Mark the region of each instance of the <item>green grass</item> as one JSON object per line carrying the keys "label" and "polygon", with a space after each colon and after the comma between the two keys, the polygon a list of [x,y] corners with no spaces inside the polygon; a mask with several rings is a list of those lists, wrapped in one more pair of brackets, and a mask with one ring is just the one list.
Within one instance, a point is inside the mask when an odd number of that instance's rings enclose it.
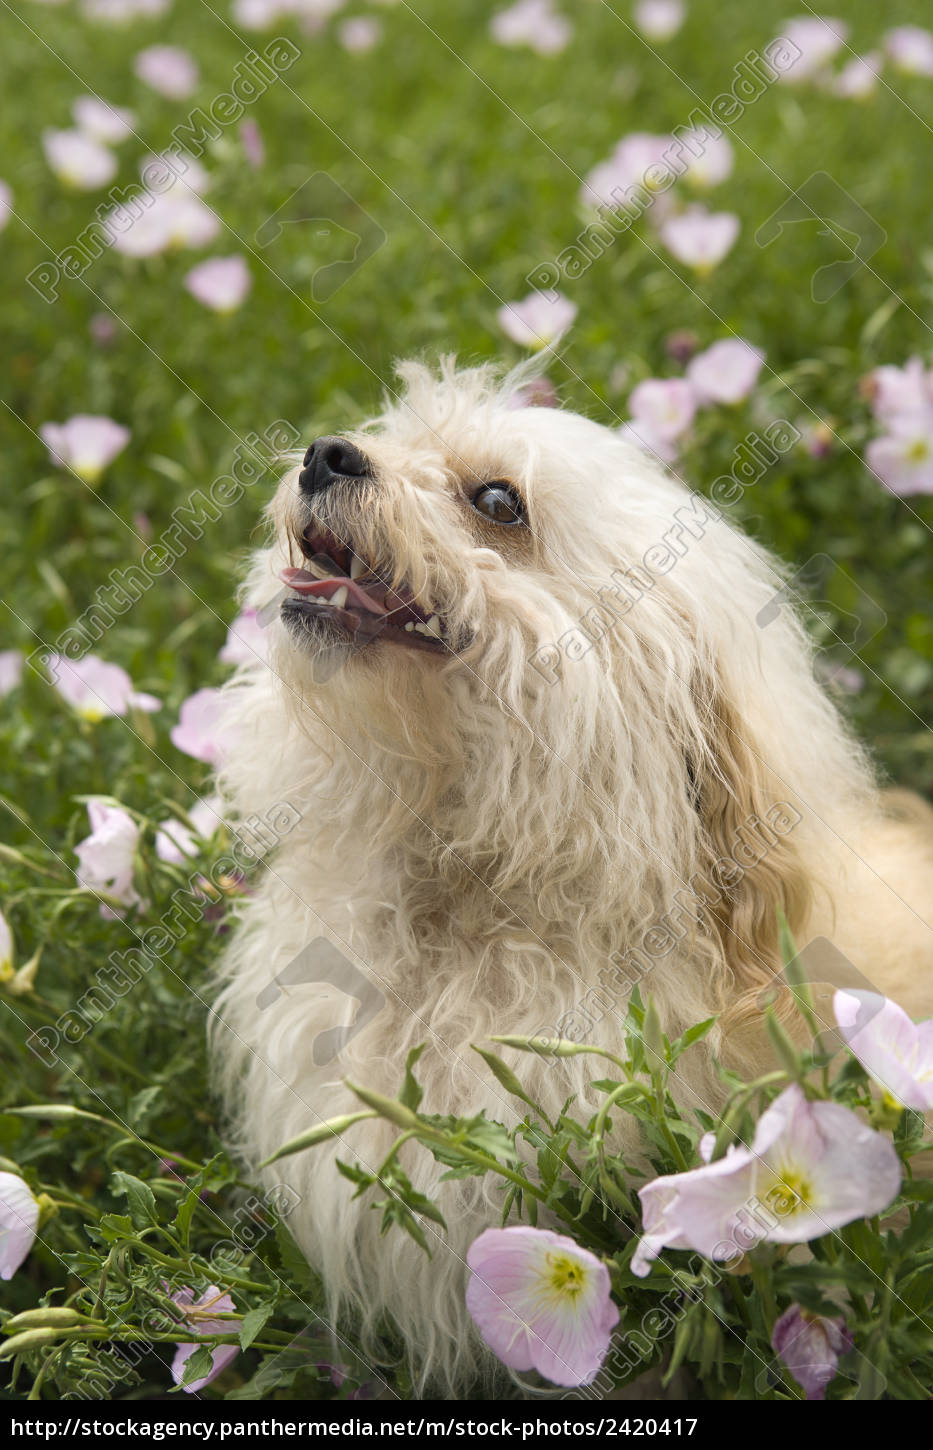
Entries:
{"label": "green grass", "polygon": [[[131,565],[143,551],[133,516],[145,512],[157,537],[189,493],[228,471],[236,444],[281,416],[309,440],[374,410],[400,356],[455,351],[464,359],[518,358],[495,324],[500,302],[525,296],[528,271],[558,254],[580,230],[579,179],[629,130],[669,131],[730,83],[735,62],[767,42],[798,7],[773,0],[695,0],[683,31],[656,54],[626,26],[628,5],[581,0],[572,7],[577,32],[568,51],[550,58],[496,47],[486,29],[495,5],[424,0],[373,9],[386,25],[381,46],[354,56],[289,24],[239,37],[226,21],[227,4],[186,0],[166,19],[119,28],[88,24],[75,9],[24,4],[0,11],[5,78],[0,174],[13,186],[17,215],[0,237],[4,295],[2,446],[3,644],[30,653],[78,617],[109,570]],[[929,354],[932,275],[927,177],[933,81],[887,73],[875,97],[864,104],[776,85],[747,111],[733,134],[737,167],[709,204],[739,213],[743,226],[736,248],[708,281],[695,283],[643,227],[623,238],[567,290],[580,315],[550,373],[567,403],[610,425],[625,417],[625,394],[610,385],[620,363],[630,379],[675,372],[663,342],[674,329],[692,329],[704,346],[735,331],[767,351],[758,405],[801,426],[826,418],[838,433],[826,458],[791,452],[747,493],[741,509],[753,533],[791,564],[828,553],[888,618],[857,661],[867,683],[845,706],[895,781],[929,790],[933,769],[927,719],[933,682],[933,632],[928,611],[930,498],[898,501],[880,487],[860,461],[871,420],[858,383],[874,365]],[[225,674],[215,659],[233,615],[238,570],[275,481],[271,471],[105,636],[96,650],[166,702],[145,740],[124,720],[79,728],[57,696],[32,673],[0,709],[0,790],[27,824],[7,814],[1,840],[40,859],[45,848],[73,867],[72,844],[87,832],[82,796],[102,792],[157,820],[167,799],[189,806],[206,773],[167,740],[180,700]],[[255,285],[240,312],[216,318],[185,293],[181,279],[202,253],[135,262],[108,253],[46,305],[23,278],[82,232],[100,197],[66,192],[45,165],[40,130],[70,125],[70,102],[88,90],[137,111],[139,136],[120,147],[120,182],[133,183],[141,154],[167,145],[188,104],[162,100],[132,76],[131,56],[156,40],[189,46],[202,66],[196,105],[229,88],[237,61],[277,33],[291,37],[303,55],[250,109],[268,148],[263,169],[244,166],[234,125],[205,159],[216,180],[209,198],[226,225],[209,254],[247,253]],[[213,925],[200,925],[180,947],[173,974],[152,977],[51,1071],[22,1048],[25,1032],[67,1010],[104,956],[131,944],[132,932],[78,900],[52,922],[53,898],[18,894],[46,881],[10,866],[0,896],[14,927],[21,962],[49,932],[34,994],[3,1000],[0,1034],[7,1102],[62,1099],[100,1110],[99,1096],[133,1126],[199,1161],[218,1146],[203,1062],[204,1006],[192,996],[220,943]],[[385,243],[328,302],[311,302],[311,275],[330,245],[300,230],[252,256],[256,229],[311,172],[327,171],[384,230]],[[841,255],[838,242],[803,224],[763,250],[753,236],[793,187],[825,170],[885,228],[885,244],[828,304],[810,300],[811,272]],[[49,465],[38,427],[83,411],[113,415],[133,432],[96,494]],[[44,1137],[2,1117],[0,1151],[78,1183],[96,1204],[110,1205],[100,1144],[92,1132]],[[758,415],[745,408],[705,413],[682,465],[701,490],[721,472]],[[856,51],[873,48],[885,26],[917,20],[911,0],[846,0],[829,8],[849,21]],[[51,1251],[39,1250],[11,1288],[13,1307],[25,1308],[62,1275]],[[111,347],[92,344],[88,322],[99,311],[120,319]],[[130,1148],[116,1165],[140,1172],[146,1156]]]}

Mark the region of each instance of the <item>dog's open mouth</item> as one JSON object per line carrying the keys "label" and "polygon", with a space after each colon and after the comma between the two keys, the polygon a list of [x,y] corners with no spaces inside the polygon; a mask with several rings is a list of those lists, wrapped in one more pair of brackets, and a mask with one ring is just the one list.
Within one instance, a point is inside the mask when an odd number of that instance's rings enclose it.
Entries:
{"label": "dog's open mouth", "polygon": [[330,637],[342,636],[359,646],[379,639],[436,652],[449,652],[450,646],[443,618],[438,613],[421,608],[405,585],[396,590],[387,586],[378,575],[354,550],[325,530],[309,526],[299,542],[307,560],[307,567],[284,569],[279,577],[295,593],[281,605],[285,621],[321,627]]}

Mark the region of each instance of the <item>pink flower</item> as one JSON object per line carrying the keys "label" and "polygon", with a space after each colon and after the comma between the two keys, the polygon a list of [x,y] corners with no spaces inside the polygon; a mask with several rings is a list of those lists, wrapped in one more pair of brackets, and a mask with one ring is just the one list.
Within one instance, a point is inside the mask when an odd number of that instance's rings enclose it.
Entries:
{"label": "pink flower", "polygon": [[921,413],[933,406],[933,376],[925,368],[921,358],[914,356],[902,368],[891,365],[885,365],[875,368],[868,378],[872,399],[872,406],[875,417],[887,423],[899,414]]}
{"label": "pink flower", "polygon": [[735,404],[748,397],[755,385],[765,356],[763,351],[740,339],[725,339],[715,343],[692,359],[687,368],[686,375],[702,403]]}
{"label": "pink flower", "polygon": [[553,383],[547,377],[537,377],[512,392],[507,401],[507,407],[512,410],[530,407],[559,407],[558,395]]}
{"label": "pink flower", "polygon": [[210,172],[195,158],[166,150],[144,156],[139,164],[140,177],[147,191],[162,197],[178,187],[180,196],[202,195],[209,190],[211,183]]}
{"label": "pink flower", "polygon": [[171,99],[183,99],[192,94],[197,87],[200,79],[199,69],[193,57],[184,49],[169,45],[153,45],[138,53],[133,63],[134,72],[142,81],[160,94]]}
{"label": "pink flower", "polygon": [[12,190],[6,182],[0,180],[0,231],[2,231],[7,225],[13,210],[13,194]]}
{"label": "pink flower", "polygon": [[675,442],[658,434],[653,433],[646,423],[630,420],[620,425],[616,430],[617,435],[663,463],[670,464],[675,462],[678,456],[678,450]]}
{"label": "pink flower", "polygon": [[879,994],[847,988],[834,993],[833,1005],[837,1024],[850,1050],[868,1074],[893,1098],[905,1107],[924,1112],[933,1107],[933,1018],[916,1025],[899,1005]]}
{"label": "pink flower", "polygon": [[222,824],[219,798],[214,796],[206,800],[198,800],[187,814],[191,823],[190,827],[176,817],[163,822],[156,835],[155,846],[157,857],[170,864],[183,865],[186,859],[199,855],[198,841],[210,841]]}
{"label": "pink flower", "polygon": [[564,49],[571,39],[572,29],[568,21],[554,11],[552,0],[518,0],[511,7],[494,15],[490,23],[490,33],[497,42],[506,46],[527,46],[540,54],[554,54]]}
{"label": "pink flower", "polygon": [[[75,875],[80,885],[93,893],[103,895],[126,908],[142,904],[133,882],[134,860],[139,841],[140,830],[129,815],[121,809],[93,799],[87,806],[92,833],[74,848],[79,862]],[[101,902],[100,915],[112,919],[122,915],[107,904]]]}
{"label": "pink flower", "polygon": [[28,1255],[35,1240],[39,1218],[39,1205],[23,1179],[17,1175],[7,1172],[0,1172],[0,1280],[9,1281]]}
{"label": "pink flower", "polygon": [[143,210],[139,204],[131,206],[123,204],[113,209],[104,219],[104,225],[114,250],[131,257],[149,257],[170,249],[199,248],[212,241],[220,229],[220,222],[215,212],[189,190],[177,186],[162,195],[148,195]]}
{"label": "pink flower", "polygon": [[2,911],[0,911],[0,982],[7,982],[13,975],[14,945],[12,931]]}
{"label": "pink flower", "polygon": [[701,132],[688,130],[683,133],[683,139],[688,149],[684,157],[687,163],[686,182],[696,189],[707,190],[719,184],[731,175],[734,165],[734,150],[728,138],[723,134],[718,137],[705,135]]}
{"label": "pink flower", "polygon": [[205,687],[195,692],[182,703],[178,722],[170,732],[170,738],[177,749],[211,766],[218,764],[222,746],[221,723],[228,704],[227,697],[217,688]]}
{"label": "pink flower", "polygon": [[594,1378],[604,1360],[619,1313],[611,1298],[609,1271],[597,1257],[564,1235],[529,1227],[519,1226],[485,1230],[472,1244],[466,1256],[471,1275],[466,1292],[466,1305],[484,1340],[506,1366],[516,1370],[534,1370],[553,1383],[569,1386],[587,1383]]}
{"label": "pink flower", "polygon": [[88,95],[77,98],[72,107],[72,115],[80,131],[103,145],[118,144],[131,135],[136,124],[136,117],[131,110],[111,105],[95,95]]}
{"label": "pink flower", "polygon": [[[760,1241],[794,1243],[815,1239],[854,1220],[881,1212],[897,1194],[901,1179],[900,1162],[891,1141],[864,1125],[855,1113],[837,1103],[807,1100],[797,1083],[786,1088],[759,1120],[751,1148],[732,1146],[725,1157],[693,1170],[657,1178],[640,1189],[644,1231],[630,1266],[634,1275],[647,1276],[651,1262],[664,1248],[693,1249],[712,1260],[733,1260]],[[754,1214],[748,1204],[757,1199]]]}
{"label": "pink flower", "polygon": [[51,169],[62,182],[75,189],[84,191],[97,189],[112,180],[117,170],[117,160],[108,149],[82,131],[45,129],[42,134],[42,146]]}
{"label": "pink flower", "polygon": [[676,259],[702,274],[709,274],[723,259],[735,243],[740,229],[739,218],[733,214],[724,212],[711,213],[701,206],[694,205],[665,221],[660,228],[661,239]]}
{"label": "pink flower", "polygon": [[771,1342],[774,1349],[803,1390],[807,1400],[824,1400],[826,1387],[836,1375],[839,1358],[853,1348],[853,1339],[843,1317],[825,1318],[807,1311],[795,1304],[782,1314],[774,1325]]}
{"label": "pink flower", "polygon": [[883,436],[872,440],[866,445],[865,460],[867,465],[889,491],[900,497],[933,493],[933,410],[921,412],[897,414],[888,421],[889,432]]}
{"label": "pink flower", "polygon": [[40,425],[39,432],[54,464],[70,469],[87,484],[96,484],[105,469],[126,446],[131,436],[128,429],[105,416],[78,414],[63,423],[48,423]]}
{"label": "pink flower", "polygon": [[186,288],[197,301],[220,313],[231,313],[241,305],[251,287],[251,277],[245,260],[240,254],[224,258],[212,258],[200,264],[187,273],[184,282]]}
{"label": "pink flower", "polygon": [[843,21],[826,17],[808,16],[790,20],[783,25],[780,33],[782,38],[788,40],[802,52],[786,70],[782,71],[779,77],[781,81],[794,84],[811,79],[823,72],[848,35],[849,27]]}
{"label": "pink flower", "polygon": [[226,641],[217,656],[222,663],[233,665],[257,665],[266,661],[268,649],[268,637],[265,628],[258,622],[256,609],[247,608],[240,613],[230,626]]}
{"label": "pink flower", "polygon": [[20,651],[13,649],[0,652],[0,697],[4,696],[19,686],[22,677],[23,665],[23,656]]}
{"label": "pink flower", "polygon": [[881,52],[873,51],[861,56],[855,56],[843,67],[833,81],[832,89],[836,95],[850,99],[863,99],[873,94],[877,90],[878,79],[882,64]]}
{"label": "pink flower", "polygon": [[695,393],[689,382],[682,379],[648,379],[635,387],[629,398],[629,407],[636,430],[644,430],[648,437],[670,443],[682,436],[690,426],[695,415],[697,402]]}
{"label": "pink flower", "polygon": [[[658,184],[674,180],[675,169],[665,156],[672,149],[672,137],[668,135],[636,132],[626,136],[618,143],[609,159],[596,166],[585,179],[581,194],[583,202],[592,207],[612,210],[620,207],[628,200],[631,204],[637,200],[645,207],[644,192],[649,192],[648,205],[655,205],[658,199],[649,195],[658,190]],[[660,177],[651,168],[662,168]],[[670,154],[677,157],[676,150]]]}
{"label": "pink flower", "polygon": [[686,7],[683,0],[639,0],[634,9],[633,16],[636,27],[650,40],[665,41],[678,32],[683,25],[686,14]]}
{"label": "pink flower", "polygon": [[572,325],[578,310],[575,304],[556,291],[533,292],[522,301],[507,304],[498,310],[497,319],[502,330],[512,341],[536,350],[553,343]]}
{"label": "pink flower", "polygon": [[95,312],[89,320],[88,329],[92,340],[98,347],[107,347],[111,345],[117,336],[117,324],[114,318],[108,312]]}
{"label": "pink flower", "polygon": [[130,676],[121,667],[89,654],[76,661],[70,661],[61,655],[51,654],[46,662],[51,681],[62,697],[81,718],[93,722],[112,716],[124,716],[130,708],[151,713],[161,708],[161,702],[153,696],[135,691]]}
{"label": "pink flower", "polygon": [[933,33],[918,26],[907,25],[893,28],[885,34],[884,40],[886,51],[897,68],[908,74],[927,76],[933,75]]}
{"label": "pink flower", "polygon": [[358,16],[347,19],[337,28],[337,37],[340,44],[346,51],[354,53],[366,52],[375,47],[382,38],[383,30],[381,22],[374,17]]}
{"label": "pink flower", "polygon": [[232,18],[235,24],[245,29],[259,30],[264,29],[281,19],[285,7],[281,0],[234,0],[232,11]]}
{"label": "pink flower", "polygon": [[[181,1385],[187,1362],[200,1346],[199,1336],[215,1334],[235,1334],[237,1330],[236,1322],[215,1318],[217,1314],[232,1314],[236,1312],[232,1297],[215,1285],[211,1285],[196,1301],[192,1289],[184,1288],[170,1296],[181,1310],[196,1335],[194,1341],[177,1345],[171,1368],[172,1379],[176,1385]],[[215,1344],[210,1346],[211,1367],[208,1373],[183,1386],[186,1393],[194,1393],[213,1381],[239,1354],[239,1344]]]}
{"label": "pink flower", "polygon": [[255,119],[249,117],[240,124],[239,132],[244,154],[250,166],[254,169],[259,169],[264,165],[266,153],[261,131]]}

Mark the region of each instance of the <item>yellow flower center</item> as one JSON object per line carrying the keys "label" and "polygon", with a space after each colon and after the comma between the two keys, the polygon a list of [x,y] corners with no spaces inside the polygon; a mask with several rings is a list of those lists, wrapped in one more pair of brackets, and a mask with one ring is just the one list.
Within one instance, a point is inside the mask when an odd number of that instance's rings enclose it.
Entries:
{"label": "yellow flower center", "polygon": [[814,1189],[811,1181],[804,1170],[798,1169],[792,1165],[785,1165],[774,1175],[773,1181],[764,1198],[770,1208],[781,1217],[787,1218],[811,1209],[813,1205]]}
{"label": "yellow flower center", "polygon": [[930,451],[930,446],[927,440],[923,438],[917,438],[910,446],[907,451],[907,457],[910,462],[921,462],[928,458]]}
{"label": "yellow flower center", "polygon": [[547,1256],[548,1271],[547,1276],[548,1285],[554,1293],[575,1298],[585,1287],[587,1271],[583,1265],[565,1254],[549,1252]]}

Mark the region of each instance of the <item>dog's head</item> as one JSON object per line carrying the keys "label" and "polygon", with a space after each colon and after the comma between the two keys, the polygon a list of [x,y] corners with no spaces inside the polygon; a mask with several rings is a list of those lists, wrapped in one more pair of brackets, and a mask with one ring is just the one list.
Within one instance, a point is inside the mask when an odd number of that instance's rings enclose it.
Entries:
{"label": "dog's head", "polygon": [[[807,787],[818,810],[856,779],[853,757],[832,710],[814,684],[805,639],[791,611],[772,608],[781,581],[766,554],[619,432],[562,409],[514,406],[514,379],[503,384],[487,369],[439,372],[408,364],[405,398],[360,429],[319,438],[285,478],[271,509],[276,541],[261,563],[261,590],[270,595],[269,569],[284,586],[272,665],[295,698],[308,702],[358,760],[379,748],[379,779],[390,756],[420,812],[443,801],[442,833],[466,860],[481,860],[501,889],[522,880],[539,910],[563,913],[605,913],[621,889],[630,915],[646,924],[694,874],[731,855],[737,832]],[[793,844],[781,841],[729,891],[720,923],[728,959],[744,958],[752,982],[776,952],[776,905],[790,907],[808,893]]]}

